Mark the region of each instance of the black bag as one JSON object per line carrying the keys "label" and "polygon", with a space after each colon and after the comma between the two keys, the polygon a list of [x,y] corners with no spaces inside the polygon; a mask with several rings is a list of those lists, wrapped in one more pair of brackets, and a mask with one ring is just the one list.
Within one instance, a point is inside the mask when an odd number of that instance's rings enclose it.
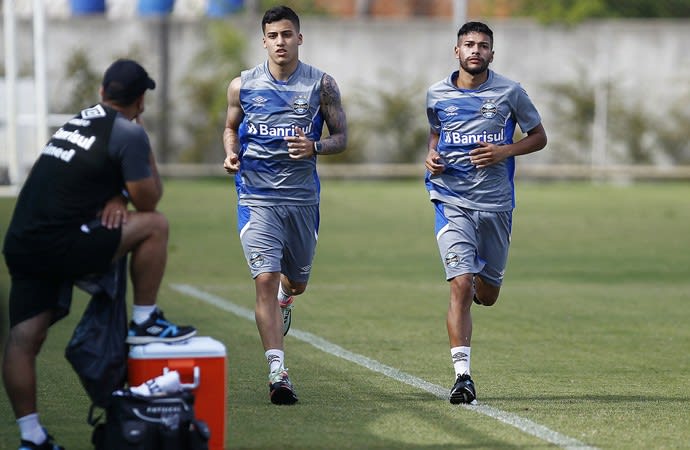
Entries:
{"label": "black bag", "polygon": [[[195,418],[193,405],[194,397],[191,391],[182,391],[172,394],[149,396],[140,396],[128,390],[115,391],[106,411],[106,422],[97,424],[92,436],[92,442],[96,450],[208,450],[208,441],[210,437],[210,431],[206,423]],[[89,422],[93,424],[99,421],[90,417]]]}
{"label": "black bag", "polygon": [[113,264],[107,273],[90,275],[75,281],[77,287],[93,295],[65,350],[65,356],[74,369],[93,404],[102,408],[107,407],[113,391],[124,388],[127,377],[127,367],[128,347],[126,341],[128,327],[126,298],[127,284],[127,257],[123,256]]}
{"label": "black bag", "polygon": [[103,408],[107,407],[113,391],[123,388],[127,378],[127,364],[128,348],[126,343],[127,331],[127,310],[124,298],[112,299],[105,293],[97,293],[91,299],[66,348],[65,356],[79,376],[81,382],[93,404]]}

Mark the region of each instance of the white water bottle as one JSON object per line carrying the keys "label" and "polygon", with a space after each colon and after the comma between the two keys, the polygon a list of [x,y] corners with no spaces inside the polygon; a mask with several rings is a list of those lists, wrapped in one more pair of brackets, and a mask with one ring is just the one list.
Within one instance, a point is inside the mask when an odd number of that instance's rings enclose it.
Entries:
{"label": "white water bottle", "polygon": [[138,395],[147,396],[162,395],[168,393],[179,392],[182,388],[178,371],[170,371],[162,375],[152,379],[150,379],[139,385],[130,388],[130,391]]}

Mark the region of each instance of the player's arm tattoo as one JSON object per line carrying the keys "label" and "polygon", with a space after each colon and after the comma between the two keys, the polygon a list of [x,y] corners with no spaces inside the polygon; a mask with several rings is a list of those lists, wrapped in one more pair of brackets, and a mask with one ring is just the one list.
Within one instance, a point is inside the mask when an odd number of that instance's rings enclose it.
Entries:
{"label": "player's arm tattoo", "polygon": [[320,154],[335,154],[344,151],[347,145],[347,129],[346,116],[342,105],[340,92],[336,81],[329,74],[324,74],[321,81],[321,92],[320,96],[321,104],[321,110],[330,135],[320,140]]}

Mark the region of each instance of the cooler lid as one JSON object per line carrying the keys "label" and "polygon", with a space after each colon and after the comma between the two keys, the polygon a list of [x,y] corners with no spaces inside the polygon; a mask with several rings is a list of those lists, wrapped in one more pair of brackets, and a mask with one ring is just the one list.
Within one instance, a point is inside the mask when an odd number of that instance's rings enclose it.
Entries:
{"label": "cooler lid", "polygon": [[129,357],[135,359],[161,359],[191,357],[218,357],[227,355],[225,347],[221,342],[210,337],[201,336],[197,336],[181,342],[171,343],[152,343],[140,345],[134,345],[130,346]]}

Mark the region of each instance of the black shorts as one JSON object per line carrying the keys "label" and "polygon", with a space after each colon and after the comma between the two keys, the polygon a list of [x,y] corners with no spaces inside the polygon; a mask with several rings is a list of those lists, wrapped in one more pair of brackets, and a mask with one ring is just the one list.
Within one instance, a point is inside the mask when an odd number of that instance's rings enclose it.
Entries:
{"label": "black shorts", "polygon": [[5,260],[11,276],[11,286],[9,300],[10,327],[50,309],[62,312],[62,316],[68,311],[72,285],[75,281],[87,275],[108,272],[121,238],[122,228],[110,230],[102,226],[86,232],[79,230],[66,230],[63,236],[66,251],[55,252],[51,253],[36,251],[27,254],[5,253]]}

